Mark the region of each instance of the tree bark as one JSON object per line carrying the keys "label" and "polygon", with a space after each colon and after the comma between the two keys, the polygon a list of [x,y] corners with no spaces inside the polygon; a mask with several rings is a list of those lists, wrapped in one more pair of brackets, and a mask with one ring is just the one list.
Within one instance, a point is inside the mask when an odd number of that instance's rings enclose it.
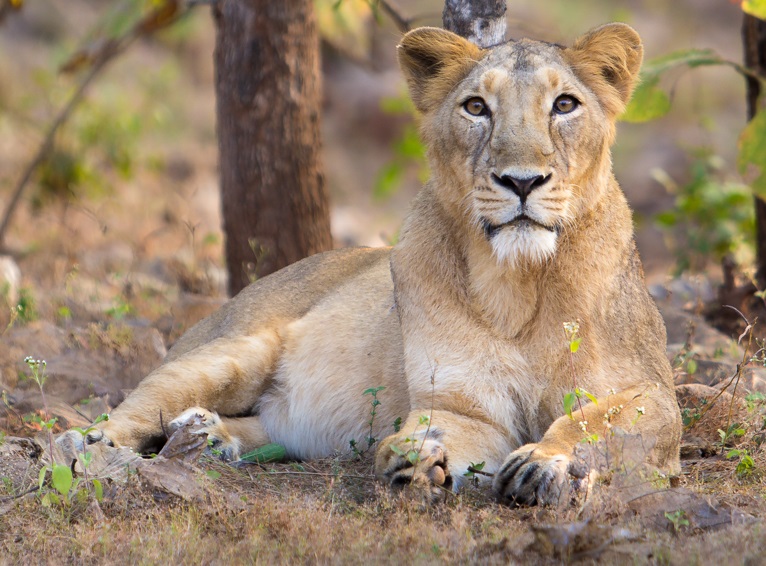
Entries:
{"label": "tree bark", "polygon": [[[744,50],[744,60],[745,66],[761,74],[766,76],[766,22],[748,14],[744,14],[742,33]],[[756,235],[756,282],[759,289],[766,289],[766,201],[755,195]],[[759,81],[752,77],[747,77],[747,89],[746,93],[747,105],[747,119],[751,121],[759,110],[759,97],[761,93],[761,86]]]}
{"label": "tree bark", "polygon": [[328,203],[320,160],[320,109],[321,95],[318,34],[311,0],[219,0],[214,6],[217,35],[214,54],[222,211],[230,294],[236,294],[255,277],[263,276],[309,255],[332,248]]}
{"label": "tree bark", "polygon": [[506,8],[506,0],[445,0],[445,6],[443,12],[443,22],[444,28],[464,37],[481,47],[485,48],[505,42],[506,24],[505,16]]}

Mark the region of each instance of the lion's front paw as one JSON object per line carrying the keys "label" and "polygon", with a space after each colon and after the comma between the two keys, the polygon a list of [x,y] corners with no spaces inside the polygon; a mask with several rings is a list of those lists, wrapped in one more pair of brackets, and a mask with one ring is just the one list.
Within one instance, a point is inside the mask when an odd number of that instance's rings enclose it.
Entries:
{"label": "lion's front paw", "polygon": [[586,475],[577,467],[572,465],[570,456],[549,451],[537,444],[528,444],[511,453],[496,474],[493,481],[493,490],[501,501],[513,506],[522,505],[557,505],[569,502],[571,496],[583,487],[583,479]]}
{"label": "lion's front paw", "polygon": [[430,495],[431,500],[435,501],[444,497],[446,491],[452,490],[453,480],[447,464],[447,451],[442,443],[432,439],[427,439],[423,442],[419,441],[414,445],[410,442],[400,439],[392,439],[383,443],[378,450],[376,458],[376,474],[380,480],[388,484],[395,489],[400,489],[408,485],[412,485],[426,489]]}
{"label": "lion's front paw", "polygon": [[240,453],[240,443],[238,439],[230,434],[218,414],[199,407],[194,407],[186,410],[167,425],[172,433],[184,426],[197,422],[201,422],[201,428],[194,434],[207,434],[208,444],[207,452],[225,461],[233,461],[239,459]]}

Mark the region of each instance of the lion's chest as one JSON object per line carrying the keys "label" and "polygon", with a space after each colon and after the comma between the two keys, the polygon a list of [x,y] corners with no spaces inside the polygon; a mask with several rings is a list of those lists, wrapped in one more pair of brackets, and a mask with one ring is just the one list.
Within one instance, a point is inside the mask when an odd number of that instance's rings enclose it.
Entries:
{"label": "lion's chest", "polygon": [[512,272],[499,266],[493,261],[472,266],[470,276],[469,293],[472,309],[478,318],[500,336],[511,338],[519,335],[523,328],[531,323],[538,311],[539,293],[537,280],[531,274]]}

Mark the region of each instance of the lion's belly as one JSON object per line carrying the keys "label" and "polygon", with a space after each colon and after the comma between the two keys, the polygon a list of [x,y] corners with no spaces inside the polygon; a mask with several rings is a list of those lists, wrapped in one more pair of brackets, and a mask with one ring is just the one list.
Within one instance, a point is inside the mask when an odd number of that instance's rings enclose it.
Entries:
{"label": "lion's belly", "polygon": [[352,439],[361,447],[367,446],[372,395],[363,393],[370,388],[386,387],[376,394],[380,403],[373,425],[373,436],[379,438],[392,432],[391,424],[397,417],[406,418],[409,406],[403,371],[401,334],[393,297],[393,287],[387,265],[382,265],[359,276],[320,303],[306,315],[288,326],[284,342],[285,349],[272,385],[259,402],[258,409],[263,424],[272,440],[286,447],[289,456],[297,458],[316,458],[347,450]]}

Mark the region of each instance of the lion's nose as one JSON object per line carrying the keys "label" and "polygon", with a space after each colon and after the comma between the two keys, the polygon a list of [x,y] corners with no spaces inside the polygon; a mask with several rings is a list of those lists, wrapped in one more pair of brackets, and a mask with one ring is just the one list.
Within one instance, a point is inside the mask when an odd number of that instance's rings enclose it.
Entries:
{"label": "lion's nose", "polygon": [[509,189],[518,196],[522,204],[525,202],[528,196],[533,190],[546,184],[551,179],[551,174],[547,175],[534,175],[527,177],[522,177],[510,175],[503,175],[499,176],[493,173],[492,176],[495,182],[507,189]]}

